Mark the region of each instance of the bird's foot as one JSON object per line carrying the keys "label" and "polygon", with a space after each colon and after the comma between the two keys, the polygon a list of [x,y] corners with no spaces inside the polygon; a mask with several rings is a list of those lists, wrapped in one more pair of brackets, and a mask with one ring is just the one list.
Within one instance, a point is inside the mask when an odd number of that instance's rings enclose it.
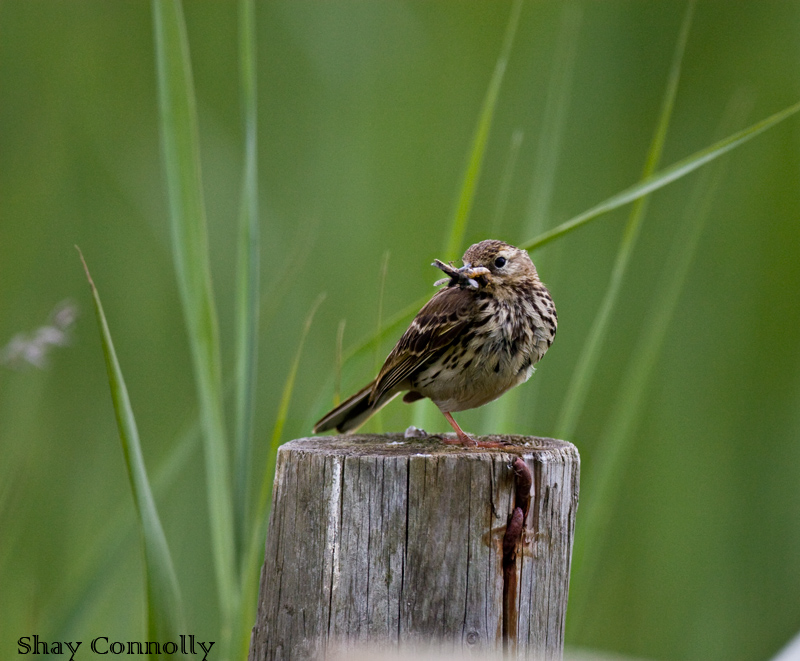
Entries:
{"label": "bird's foot", "polygon": [[460,445],[466,447],[475,447],[480,446],[478,442],[467,434],[459,429],[456,438],[442,437],[444,443],[452,445]]}
{"label": "bird's foot", "polygon": [[506,441],[476,441],[477,447],[490,448],[497,448],[506,447],[511,444]]}

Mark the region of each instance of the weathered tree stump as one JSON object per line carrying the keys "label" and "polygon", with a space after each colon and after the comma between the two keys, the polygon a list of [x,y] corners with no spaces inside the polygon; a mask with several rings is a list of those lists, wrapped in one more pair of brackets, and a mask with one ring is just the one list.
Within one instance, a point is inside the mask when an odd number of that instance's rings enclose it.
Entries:
{"label": "weathered tree stump", "polygon": [[[514,436],[483,437],[479,440],[509,442],[501,448],[467,448],[443,444],[440,437],[408,438],[398,434],[306,438],[292,441],[279,449],[264,564],[262,568],[257,620],[251,640],[250,661],[324,658],[332,649],[369,643],[390,646],[438,643],[453,651],[503,651],[511,658],[561,659],[574,525],[578,498],[579,454],[572,444],[552,439]],[[506,571],[503,556],[504,537],[515,506],[515,468],[532,474],[533,488],[521,538],[506,537]]]}

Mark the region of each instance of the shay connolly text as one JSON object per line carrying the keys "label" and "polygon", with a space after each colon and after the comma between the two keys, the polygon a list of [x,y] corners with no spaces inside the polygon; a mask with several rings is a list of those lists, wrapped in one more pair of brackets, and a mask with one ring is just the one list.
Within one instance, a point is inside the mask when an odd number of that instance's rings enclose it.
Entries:
{"label": "shay connolly text", "polygon": [[178,641],[157,642],[153,641],[111,641],[105,636],[100,636],[92,639],[81,655],[76,656],[84,641],[59,641],[47,642],[39,639],[38,635],[19,637],[18,642],[18,655],[36,654],[43,655],[63,655],[70,661],[78,661],[82,658],[87,658],[87,654],[100,655],[124,655],[128,656],[139,655],[163,654],[202,655],[201,661],[208,661],[208,655],[216,641],[205,642],[196,640],[194,635],[185,635],[181,634]]}

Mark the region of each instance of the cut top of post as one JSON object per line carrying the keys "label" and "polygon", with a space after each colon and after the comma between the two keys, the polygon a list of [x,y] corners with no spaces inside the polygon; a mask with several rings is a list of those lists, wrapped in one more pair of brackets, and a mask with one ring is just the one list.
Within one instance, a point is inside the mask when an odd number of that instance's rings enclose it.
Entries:
{"label": "cut top of post", "polygon": [[363,456],[393,457],[423,455],[441,456],[454,455],[511,455],[520,456],[532,454],[544,462],[549,454],[553,457],[567,457],[578,460],[578,452],[573,444],[563,441],[549,438],[515,435],[491,435],[475,437],[478,442],[498,443],[498,447],[466,446],[443,442],[441,435],[409,436],[398,433],[384,434],[352,434],[337,436],[325,436],[297,439],[280,446],[282,451],[296,451],[318,453],[339,456]]}

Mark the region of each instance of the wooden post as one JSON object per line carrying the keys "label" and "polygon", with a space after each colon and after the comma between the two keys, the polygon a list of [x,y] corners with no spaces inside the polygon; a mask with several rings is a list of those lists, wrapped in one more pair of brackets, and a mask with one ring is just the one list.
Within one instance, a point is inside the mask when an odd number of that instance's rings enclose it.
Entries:
{"label": "wooden post", "polygon": [[[485,441],[507,441],[511,445],[488,449],[445,445],[439,437],[409,438],[396,434],[306,438],[292,441],[279,449],[256,621],[251,640],[250,661],[324,658],[331,650],[371,643],[385,646],[442,644],[449,651],[503,652],[510,658],[561,659],[573,534],[578,497],[579,455],[573,444],[551,439],[530,437],[481,437]],[[511,516],[525,494],[516,494],[518,471],[528,472],[534,482],[529,504],[512,524]],[[524,529],[518,543],[509,529],[524,519]]]}

